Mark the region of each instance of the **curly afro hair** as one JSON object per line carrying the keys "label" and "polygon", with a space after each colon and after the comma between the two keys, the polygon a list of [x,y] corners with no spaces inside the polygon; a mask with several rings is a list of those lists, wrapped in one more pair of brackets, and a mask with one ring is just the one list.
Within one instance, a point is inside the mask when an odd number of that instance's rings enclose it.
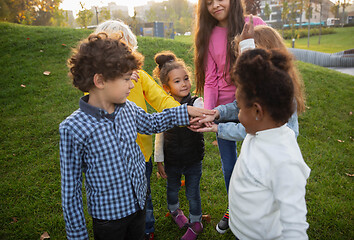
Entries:
{"label": "curly afro hair", "polygon": [[291,69],[292,57],[287,51],[276,49],[273,50],[257,49],[247,51],[240,56],[232,70],[232,78],[239,89],[245,98],[246,105],[250,107],[254,102],[258,102],[270,115],[275,122],[279,123],[283,123],[287,122],[295,110],[296,106],[294,99],[294,87],[293,82],[289,74],[289,70]]}

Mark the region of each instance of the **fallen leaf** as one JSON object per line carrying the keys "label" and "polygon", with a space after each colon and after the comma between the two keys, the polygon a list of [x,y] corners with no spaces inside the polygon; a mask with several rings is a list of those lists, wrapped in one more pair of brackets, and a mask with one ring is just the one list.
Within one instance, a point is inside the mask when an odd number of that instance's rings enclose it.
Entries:
{"label": "fallen leaf", "polygon": [[45,52],[42,50],[40,50],[40,52]]}
{"label": "fallen leaf", "polygon": [[185,180],[181,180],[181,186],[185,186]]}
{"label": "fallen leaf", "polygon": [[218,146],[217,140],[216,140],[212,142],[213,147],[214,146]]}
{"label": "fallen leaf", "polygon": [[207,221],[209,224],[211,221],[211,216],[209,215],[202,215],[202,220]]}
{"label": "fallen leaf", "polygon": [[14,220],[10,223],[14,223],[18,222],[17,218],[16,217],[12,217],[12,220]]}
{"label": "fallen leaf", "polygon": [[338,139],[337,141],[341,143],[345,142],[342,140],[340,140]]}
{"label": "fallen leaf", "polygon": [[157,178],[160,179],[161,177],[162,176],[158,173],[160,172],[156,172]]}
{"label": "fallen leaf", "polygon": [[51,72],[49,71],[44,71],[43,74],[48,76],[48,74],[49,76]]}
{"label": "fallen leaf", "polygon": [[63,43],[62,46],[67,46],[67,45]]}
{"label": "fallen leaf", "polygon": [[21,84],[21,87],[25,88],[26,86],[27,85]]}
{"label": "fallen leaf", "polygon": [[30,40],[30,38],[25,38],[28,40]]}
{"label": "fallen leaf", "polygon": [[308,106],[305,107],[308,109],[310,109],[310,107]]}
{"label": "fallen leaf", "polygon": [[352,112],[350,112],[349,115],[352,115]]}
{"label": "fallen leaf", "polygon": [[40,236],[40,240],[49,239],[50,239],[50,237],[48,233],[46,232],[45,232]]}
{"label": "fallen leaf", "polygon": [[354,174],[352,174],[344,173],[348,176],[353,177],[354,175]]}
{"label": "fallen leaf", "polygon": [[166,217],[170,216],[170,212],[167,212],[165,216]]}

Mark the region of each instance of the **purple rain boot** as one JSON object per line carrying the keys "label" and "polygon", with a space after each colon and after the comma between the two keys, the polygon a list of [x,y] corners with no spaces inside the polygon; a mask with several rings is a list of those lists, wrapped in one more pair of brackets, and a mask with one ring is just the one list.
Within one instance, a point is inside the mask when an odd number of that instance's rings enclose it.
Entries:
{"label": "purple rain boot", "polygon": [[194,240],[196,239],[198,234],[200,234],[203,230],[203,226],[201,222],[195,222],[190,224],[186,232],[181,239],[182,240]]}
{"label": "purple rain boot", "polygon": [[186,217],[181,209],[178,209],[173,212],[171,212],[171,215],[174,221],[175,221],[179,228],[183,228],[188,222],[188,218]]}

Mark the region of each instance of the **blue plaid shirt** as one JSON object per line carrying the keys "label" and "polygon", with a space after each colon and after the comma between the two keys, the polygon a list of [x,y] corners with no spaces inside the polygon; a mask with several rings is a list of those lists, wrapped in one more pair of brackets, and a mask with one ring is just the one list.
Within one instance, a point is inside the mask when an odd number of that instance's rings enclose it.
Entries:
{"label": "blue plaid shirt", "polygon": [[117,105],[114,112],[110,115],[104,110],[88,104],[89,95],[80,98],[80,108],[73,113],[61,123],[59,128],[60,136],[60,157],[62,204],[68,239],[89,239],[83,210],[82,193],[82,171],[85,175],[85,184],[87,196],[88,211],[93,218],[108,220],[120,219],[132,214],[145,206],[146,192],[145,162],[144,157],[136,141],[137,133],[148,134],[162,132],[177,125],[185,125],[189,124],[187,109],[186,105],[165,110],[161,113],[149,114],[128,100],[125,104]]}

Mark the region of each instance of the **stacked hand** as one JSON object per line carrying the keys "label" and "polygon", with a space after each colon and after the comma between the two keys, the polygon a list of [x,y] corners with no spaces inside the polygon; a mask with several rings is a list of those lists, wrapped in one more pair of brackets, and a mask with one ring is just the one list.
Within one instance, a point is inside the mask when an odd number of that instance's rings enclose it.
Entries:
{"label": "stacked hand", "polygon": [[214,123],[214,120],[219,118],[219,111],[217,110],[210,110],[192,107],[188,105],[188,109],[193,108],[194,113],[199,113],[194,115],[190,114],[190,111],[188,110],[189,115],[191,116],[189,129],[195,132],[217,132],[217,124]]}

